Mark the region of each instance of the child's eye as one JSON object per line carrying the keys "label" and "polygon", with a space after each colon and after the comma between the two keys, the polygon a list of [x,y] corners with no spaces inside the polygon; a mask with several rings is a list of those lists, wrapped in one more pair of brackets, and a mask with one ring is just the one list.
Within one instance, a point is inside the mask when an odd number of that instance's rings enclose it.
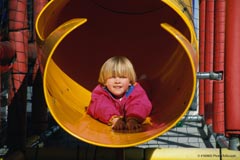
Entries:
{"label": "child's eye", "polygon": [[120,78],[128,78],[125,76],[120,76]]}
{"label": "child's eye", "polygon": [[111,76],[113,77],[109,77],[112,78],[128,78],[125,76]]}

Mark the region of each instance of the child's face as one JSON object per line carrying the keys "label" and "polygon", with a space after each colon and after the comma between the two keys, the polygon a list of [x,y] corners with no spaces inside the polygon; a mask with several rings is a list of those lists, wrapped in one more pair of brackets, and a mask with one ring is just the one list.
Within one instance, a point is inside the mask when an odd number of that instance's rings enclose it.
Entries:
{"label": "child's face", "polygon": [[108,78],[105,84],[105,85],[112,94],[119,98],[121,98],[125,93],[128,89],[130,85],[130,81],[129,78],[125,77],[111,77],[109,78]]}

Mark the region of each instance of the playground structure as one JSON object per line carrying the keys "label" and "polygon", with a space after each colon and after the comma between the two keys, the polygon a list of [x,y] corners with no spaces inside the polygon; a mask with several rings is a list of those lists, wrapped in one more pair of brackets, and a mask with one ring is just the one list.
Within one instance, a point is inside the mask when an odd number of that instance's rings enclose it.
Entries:
{"label": "playground structure", "polygon": [[[189,108],[195,92],[196,80],[197,56],[196,49],[191,46],[197,45],[194,35],[193,25],[188,27],[173,11],[171,21],[180,23],[178,25],[186,34],[189,40],[176,29],[167,23],[162,23],[161,26],[170,33],[160,29],[159,23],[154,24],[156,15],[154,14],[154,19],[150,17],[146,17],[148,23],[142,24],[142,14],[133,16],[123,14],[119,14],[116,19],[116,13],[110,13],[102,18],[95,19],[88,10],[83,9],[91,7],[91,10],[99,10],[97,4],[93,4],[88,2],[84,2],[83,8],[79,8],[83,2],[75,1],[69,1],[68,6],[64,7],[66,2],[52,1],[41,12],[36,22],[37,32],[40,40],[44,41],[43,52],[47,58],[42,61],[45,69],[43,78],[44,91],[50,112],[62,128],[81,140],[97,145],[108,147],[128,147],[140,144],[160,135],[176,125]],[[89,79],[97,79],[99,68],[106,58],[117,54],[123,54],[129,57],[133,62],[139,77],[143,75],[147,77],[145,82],[148,88],[145,87],[153,104],[154,108],[150,118],[152,122],[144,128],[145,132],[133,133],[120,133],[112,132],[110,127],[100,122],[93,119],[86,114],[86,108],[90,101],[90,92],[97,84]],[[80,10],[77,16],[86,15],[87,19],[71,19],[76,13],[78,9]],[[154,7],[166,9],[164,2],[157,7],[157,2]],[[99,16],[107,11],[103,9],[95,13]],[[173,43],[163,41],[162,37],[168,37]],[[138,39],[149,35],[149,39],[139,41]],[[72,72],[75,68],[79,68],[82,73]],[[122,40],[115,42],[111,41],[117,37]],[[94,65],[89,64],[87,60],[94,61]],[[136,29],[138,25],[143,25],[143,28]],[[79,47],[79,50],[72,50],[69,48],[76,48]],[[156,43],[147,43],[150,39]],[[172,33],[176,40],[170,38]],[[101,29],[95,28],[101,24]],[[158,15],[162,11],[158,9]],[[73,62],[76,65],[68,65]],[[165,21],[166,17],[161,16]],[[95,46],[90,50],[91,45]],[[49,15],[54,15],[49,19]],[[149,53],[147,57],[145,52]],[[75,10],[74,6],[78,6]],[[60,22],[60,26],[56,27]],[[134,44],[135,48],[131,48]]]}
{"label": "playground structure", "polygon": [[[129,8],[121,8],[122,3],[120,1],[115,4],[109,4],[103,1],[57,1],[52,0],[44,7],[36,21],[36,30],[38,37],[37,39],[39,48],[35,48],[38,52],[37,62],[35,68],[43,72],[43,83],[45,98],[51,114],[61,127],[65,129],[71,135],[85,142],[104,147],[122,148],[134,146],[145,142],[161,135],[173,127],[179,122],[189,109],[194,97],[197,81],[198,58],[200,61],[200,69],[202,73],[206,72],[206,75],[213,70],[213,66],[202,66],[201,51],[202,44],[199,45],[200,53],[200,57],[198,57],[198,45],[197,38],[191,18],[192,12],[185,7],[191,6],[191,2],[185,1],[180,2],[174,1],[154,1],[154,3],[143,2],[138,5],[134,1],[128,4]],[[145,132],[135,133],[113,133],[110,128],[91,118],[85,114],[85,108],[88,104],[90,99],[90,92],[96,84],[99,67],[105,59],[116,54],[126,54],[133,62],[135,66],[139,77],[143,75],[147,78],[142,83],[148,93],[155,107],[151,116],[151,121],[145,128]],[[216,133],[225,134],[235,140],[239,134],[239,124],[228,122],[227,129],[223,129],[222,118],[224,112],[222,111],[220,117],[212,114],[210,106],[205,104],[213,103],[212,99],[208,97],[204,97],[205,105],[201,108],[202,102],[200,100],[199,112],[209,126],[213,125],[213,130],[220,129]],[[206,77],[204,90],[200,90],[200,93],[208,91],[213,82],[210,75]],[[17,74],[13,76],[18,76],[19,82],[24,82],[24,74]],[[204,61],[207,65],[211,64],[213,59],[208,54],[209,59],[205,58]],[[25,54],[26,65],[22,67],[22,73],[27,73],[27,59]],[[17,83],[14,87],[16,94],[23,83]],[[217,66],[216,73],[223,73],[224,68]],[[231,116],[234,116],[237,123],[237,117],[236,112],[230,110]],[[220,78],[215,86],[223,84],[223,79]],[[211,33],[212,25],[205,30]],[[212,46],[205,47],[210,51]],[[210,2],[208,2],[208,7],[212,7]],[[198,74],[201,79],[204,74]],[[239,152],[233,153],[239,157]],[[43,63],[40,69],[39,62]],[[44,113],[45,109],[38,110]],[[160,158],[156,155],[155,153],[155,159]],[[97,14],[98,18],[94,18]],[[35,70],[35,74],[39,75]],[[219,100],[218,96],[215,100]],[[213,121],[213,117],[217,118]]]}

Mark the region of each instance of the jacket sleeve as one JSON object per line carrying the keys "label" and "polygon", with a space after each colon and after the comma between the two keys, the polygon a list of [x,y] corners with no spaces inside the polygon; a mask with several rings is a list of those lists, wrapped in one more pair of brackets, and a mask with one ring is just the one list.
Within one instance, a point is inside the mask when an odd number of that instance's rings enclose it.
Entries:
{"label": "jacket sleeve", "polygon": [[94,118],[106,124],[109,124],[110,120],[113,116],[120,116],[120,114],[116,108],[115,105],[112,100],[110,96],[103,90],[101,86],[97,86],[93,91],[91,97],[90,105],[88,106],[87,113],[93,117]]}
{"label": "jacket sleeve", "polygon": [[143,122],[150,114],[152,109],[152,105],[151,102],[148,97],[145,91],[141,86],[141,85],[137,83],[135,86],[134,90],[132,92],[129,96],[128,100],[125,107],[126,111],[126,118],[131,117],[132,117],[136,118],[139,122]]}

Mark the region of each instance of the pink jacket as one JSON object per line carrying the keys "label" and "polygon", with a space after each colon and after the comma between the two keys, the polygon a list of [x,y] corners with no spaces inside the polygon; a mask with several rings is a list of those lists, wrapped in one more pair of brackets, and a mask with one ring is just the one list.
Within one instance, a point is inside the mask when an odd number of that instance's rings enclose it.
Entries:
{"label": "pink jacket", "polygon": [[104,123],[109,124],[110,119],[114,116],[121,116],[126,118],[129,117],[133,117],[137,118],[140,122],[143,122],[147,116],[149,116],[150,113],[152,109],[152,105],[146,93],[139,83],[134,84],[136,85],[130,87],[128,91],[125,95],[121,100],[115,99],[111,94],[106,88],[101,86],[102,85],[97,85],[95,89],[92,92],[91,101],[89,106],[87,112],[90,115],[94,118],[99,120]]}

